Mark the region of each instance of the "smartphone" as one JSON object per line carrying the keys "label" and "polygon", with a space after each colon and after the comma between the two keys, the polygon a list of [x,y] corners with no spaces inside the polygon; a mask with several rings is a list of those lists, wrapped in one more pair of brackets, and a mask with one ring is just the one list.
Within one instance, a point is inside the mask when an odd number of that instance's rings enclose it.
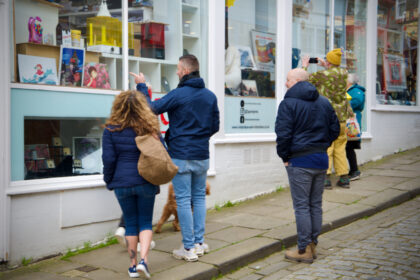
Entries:
{"label": "smartphone", "polygon": [[316,64],[318,63],[318,58],[314,57],[312,57],[309,59],[309,63]]}

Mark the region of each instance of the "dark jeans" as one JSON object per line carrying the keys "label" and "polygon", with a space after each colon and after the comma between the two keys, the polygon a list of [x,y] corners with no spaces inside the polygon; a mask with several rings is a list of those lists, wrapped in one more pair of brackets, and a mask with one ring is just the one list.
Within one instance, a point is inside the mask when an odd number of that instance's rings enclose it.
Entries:
{"label": "dark jeans", "polygon": [[125,223],[126,232],[125,236],[135,236],[144,230],[152,230],[152,225],[153,211],[157,187],[151,184],[138,185],[140,186],[121,188],[115,188],[114,191],[122,210]]}
{"label": "dark jeans", "polygon": [[317,239],[321,231],[322,223],[322,196],[324,188],[324,182],[326,174],[326,170],[288,166],[287,170],[295,214],[298,240],[298,248],[301,250],[305,249],[311,242],[318,243]]}

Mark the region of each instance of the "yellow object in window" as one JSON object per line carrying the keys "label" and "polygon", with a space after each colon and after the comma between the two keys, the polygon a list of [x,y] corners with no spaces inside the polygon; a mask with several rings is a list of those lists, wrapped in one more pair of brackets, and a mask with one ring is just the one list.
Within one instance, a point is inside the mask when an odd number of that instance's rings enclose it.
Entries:
{"label": "yellow object in window", "polygon": [[226,0],[226,6],[228,7],[232,7],[234,4],[235,0]]}
{"label": "yellow object in window", "polygon": [[352,98],[348,93],[346,93],[346,97],[349,102]]}

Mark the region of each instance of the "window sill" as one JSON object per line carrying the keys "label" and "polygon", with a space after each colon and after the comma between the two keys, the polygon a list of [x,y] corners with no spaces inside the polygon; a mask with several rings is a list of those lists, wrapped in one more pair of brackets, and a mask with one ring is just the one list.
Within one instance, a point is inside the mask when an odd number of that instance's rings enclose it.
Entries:
{"label": "window sill", "polygon": [[226,134],[224,138],[219,138],[213,139],[213,141],[216,145],[221,144],[225,144],[244,143],[275,142],[276,138],[276,137],[275,133],[263,133],[247,134],[243,133],[245,134]]}
{"label": "window sill", "polygon": [[116,90],[100,89],[95,89],[80,87],[69,87],[65,86],[49,85],[31,84],[19,83],[10,83],[10,88],[13,89],[26,89],[33,90],[54,91],[62,92],[83,93],[96,94],[115,95],[119,94],[121,91]]}
{"label": "window sill", "polygon": [[48,192],[60,191],[72,189],[81,189],[90,188],[105,187],[105,183],[103,180],[103,175],[85,175],[87,176],[67,177],[63,177],[44,179],[39,179],[20,181],[15,181],[10,183],[10,187],[6,190],[6,194],[10,196],[28,194]]}
{"label": "window sill", "polygon": [[396,112],[409,113],[411,112],[420,113],[420,106],[411,106],[393,105],[376,105],[375,107],[371,108],[372,111],[385,112]]}

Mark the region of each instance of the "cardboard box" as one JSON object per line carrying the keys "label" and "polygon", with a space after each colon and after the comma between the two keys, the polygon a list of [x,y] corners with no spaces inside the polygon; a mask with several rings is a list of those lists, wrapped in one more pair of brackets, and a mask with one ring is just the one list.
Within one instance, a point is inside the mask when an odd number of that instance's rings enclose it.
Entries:
{"label": "cardboard box", "polygon": [[140,39],[134,39],[134,56],[140,57],[141,49],[141,43]]}

